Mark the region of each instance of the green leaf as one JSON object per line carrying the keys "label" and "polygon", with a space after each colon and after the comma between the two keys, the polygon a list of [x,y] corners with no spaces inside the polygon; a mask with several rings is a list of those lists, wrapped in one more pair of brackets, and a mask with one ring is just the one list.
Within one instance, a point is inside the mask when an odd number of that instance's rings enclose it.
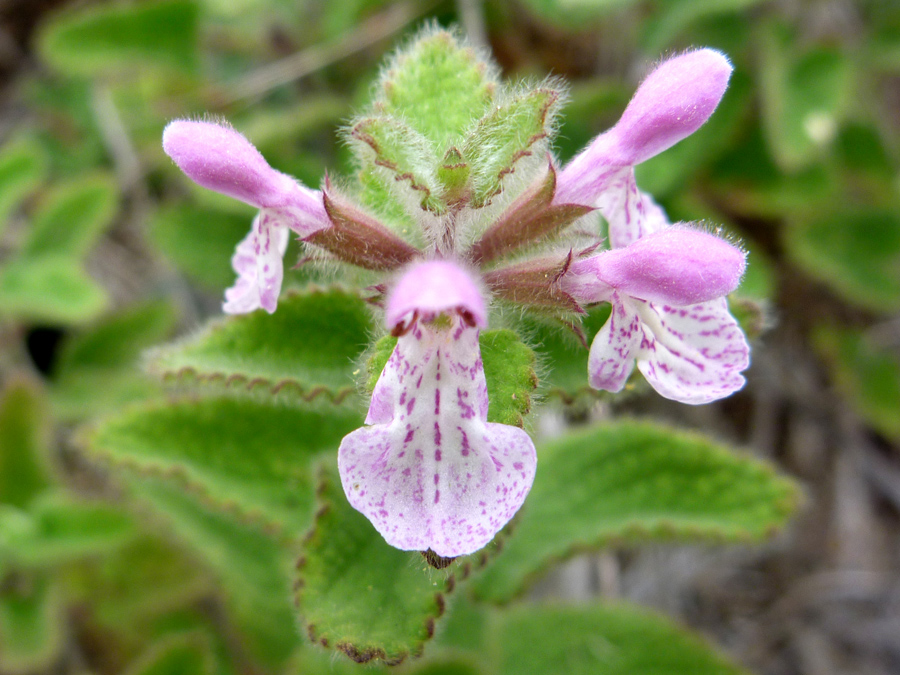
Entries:
{"label": "green leaf", "polygon": [[283,532],[288,537],[299,536],[311,523],[313,511],[313,490],[310,466],[314,459],[323,453],[335,454],[343,436],[361,425],[362,420],[355,411],[329,405],[296,407],[238,398],[208,398],[135,407],[100,424],[87,439],[88,452],[105,463],[135,473],[160,477],[173,485],[193,492],[206,503],[246,518],[256,519]]}
{"label": "green leaf", "polygon": [[797,223],[784,231],[786,246],[789,254],[809,274],[827,284],[850,301],[877,312],[890,312],[900,308],[900,216],[895,209],[859,208],[836,209],[819,219]]}
{"label": "green leaf", "polygon": [[424,643],[433,636],[435,620],[443,613],[445,594],[451,591],[454,583],[449,572],[431,569],[419,553],[401,551],[388,545],[365,517],[350,506],[335,474],[323,471],[318,492],[321,502],[314,526],[303,545],[297,568],[296,601],[310,637],[326,646],[336,648],[360,663],[376,660],[391,664],[399,663],[408,656],[421,654]]}
{"label": "green leaf", "polygon": [[45,157],[39,144],[28,138],[20,138],[5,145],[0,152],[0,234],[4,230],[9,215],[43,180],[47,170]]}
{"label": "green leaf", "polygon": [[282,548],[255,528],[240,524],[220,513],[208,510],[177,489],[151,478],[128,483],[136,496],[149,504],[168,524],[167,530],[179,537],[187,547],[198,552],[218,579],[232,616],[253,655],[272,670],[279,670],[299,644],[290,597],[290,560]]}
{"label": "green leaf", "polygon": [[44,397],[35,383],[22,376],[10,378],[0,400],[0,504],[7,504],[22,508],[27,507],[32,500],[49,485],[49,446],[51,426]]}
{"label": "green leaf", "polygon": [[324,289],[312,287],[301,293],[287,293],[280,299],[278,311],[271,315],[261,312],[231,317],[215,323],[204,331],[182,342],[160,349],[149,358],[148,369],[168,379],[190,376],[204,382],[210,381],[263,389],[273,392],[284,391],[310,400],[323,393],[336,403],[342,400],[355,389],[354,365],[367,346],[373,322],[365,303],[356,293],[338,288]]}
{"label": "green leaf", "polygon": [[100,631],[115,634],[117,642],[145,643],[151,631],[151,626],[168,614],[197,604],[199,600],[210,595],[213,586],[207,574],[193,557],[160,536],[146,534],[115,550],[100,559],[91,559],[76,566],[67,578],[67,589],[75,602],[91,607],[90,620]]}
{"label": "green leaf", "polygon": [[107,297],[105,291],[89,278],[78,262],[67,256],[46,256],[38,258],[19,259],[0,270],[0,315],[6,314],[19,319],[60,324],[75,324],[87,321],[99,315],[107,305]]}
{"label": "green leaf", "polygon": [[793,171],[810,164],[816,157],[820,149],[830,144],[836,133],[852,95],[852,89],[855,79],[851,61],[839,50],[828,47],[821,47],[797,56],[790,49],[797,43],[784,27],[773,24],[763,34],[761,54],[763,61],[761,68],[762,118],[767,137],[775,159],[784,170]]}
{"label": "green leaf", "polygon": [[879,432],[894,440],[900,440],[900,361],[895,353],[886,348],[875,345],[872,340],[854,331],[822,327],[814,335],[813,344],[830,365],[836,386],[857,413]]}
{"label": "green leaf", "polygon": [[250,231],[252,214],[227,212],[188,204],[164,205],[150,217],[149,238],[157,248],[181,270],[193,280],[212,290],[219,290],[229,287],[234,283],[235,277],[230,261],[238,244]]}
{"label": "green leaf", "polygon": [[64,644],[65,637],[62,629],[63,611],[59,586],[50,577],[23,575],[18,578],[15,583],[6,585],[0,591],[0,671],[13,675],[43,671],[50,668],[59,656]]}
{"label": "green leaf", "polygon": [[658,4],[658,6],[645,23],[642,45],[645,54],[660,54],[673,47],[673,43],[694,24],[702,20],[721,15],[741,12],[760,4],[764,0],[706,0],[700,3],[693,0],[669,0]]}
{"label": "green leaf", "polygon": [[671,539],[751,542],[767,537],[784,524],[798,503],[798,488],[788,479],[778,476],[769,465],[731,452],[700,435],[648,423],[629,421],[602,426],[567,435],[538,449],[539,467],[534,485],[519,516],[518,523],[496,560],[474,582],[476,595],[497,602],[507,601],[523,590],[551,564],[583,551],[596,550],[623,541]]}
{"label": "green leaf", "polygon": [[[531,411],[531,397],[538,384],[535,368],[535,354],[510,330],[483,331],[480,336],[480,344],[489,397],[488,421],[522,427],[524,423],[524,417]],[[376,342],[374,350],[367,363],[367,385],[369,392],[373,390],[397,342],[397,338],[386,336]]]}
{"label": "green leaf", "polygon": [[198,10],[194,0],[159,0],[125,5],[113,4],[88,6],[76,11],[62,13],[45,23],[39,35],[38,47],[45,60],[65,75],[94,76],[128,69],[158,67],[191,73],[196,70],[198,62]]}
{"label": "green leaf", "polygon": [[[520,327],[528,342],[533,347],[539,362],[543,365],[541,385],[550,395],[557,396],[565,402],[569,403],[583,394],[598,395],[588,384],[588,358],[589,350],[581,342],[572,330],[558,323],[552,323],[544,317],[529,316],[523,319]],[[594,337],[607,321],[610,313],[610,304],[603,303],[588,310],[587,314],[582,318],[581,329],[584,333],[586,343],[590,345]]]}
{"label": "green leaf", "polygon": [[57,185],[46,195],[32,219],[32,226],[22,248],[22,254],[29,256],[56,255],[80,258],[85,255],[100,235],[111,223],[116,213],[118,195],[115,180],[109,175],[97,174]]}
{"label": "green leaf", "polygon": [[654,613],[625,604],[606,604],[579,607],[558,605],[526,606],[495,615],[494,630],[500,656],[497,675],[544,675],[548,673],[565,673],[569,675],[739,675],[746,672],[727,661],[697,636]]}
{"label": "green leaf", "polygon": [[158,643],[152,647],[135,663],[125,670],[126,675],[213,675],[213,661],[208,641],[203,638],[202,634],[196,632],[185,635],[176,635]]}
{"label": "green leaf", "polygon": [[516,164],[525,157],[536,156],[537,161],[544,161],[540,148],[545,147],[552,128],[555,115],[559,107],[560,92],[548,87],[541,87],[520,93],[503,104],[492,107],[467,137],[462,148],[462,156],[470,164],[473,195],[473,204],[477,207],[483,206],[501,191],[504,177],[516,170]]}
{"label": "green leaf", "polygon": [[51,567],[86,556],[106,553],[126,542],[134,533],[133,519],[119,508],[100,502],[88,502],[76,500],[59,493],[47,493],[29,508],[31,519],[27,528],[18,528],[14,535],[7,537],[5,542],[16,564],[23,567]]}
{"label": "green leaf", "polygon": [[138,370],[137,363],[142,350],[165,339],[172,333],[177,317],[173,305],[163,301],[154,301],[133,306],[105,317],[82,331],[67,337],[59,352],[50,393],[55,414],[66,420],[78,419],[119,408],[126,404],[147,398],[158,392],[159,386],[157,382]]}
{"label": "green leaf", "polygon": [[446,210],[441,198],[441,186],[435,173],[437,162],[433,149],[427,139],[400,120],[395,118],[374,116],[361,118],[348,130],[348,137],[362,165],[369,170],[376,170],[379,166],[393,182],[408,185],[422,207],[439,214]]}
{"label": "green leaf", "polygon": [[441,157],[455,143],[459,142],[467,128],[484,114],[492,100],[497,86],[493,73],[488,71],[487,65],[480,61],[472,48],[463,48],[453,34],[443,30],[426,29],[411,46],[398,52],[385,70],[379,85],[379,94],[375,106],[377,112],[401,118],[432,143],[436,156]]}

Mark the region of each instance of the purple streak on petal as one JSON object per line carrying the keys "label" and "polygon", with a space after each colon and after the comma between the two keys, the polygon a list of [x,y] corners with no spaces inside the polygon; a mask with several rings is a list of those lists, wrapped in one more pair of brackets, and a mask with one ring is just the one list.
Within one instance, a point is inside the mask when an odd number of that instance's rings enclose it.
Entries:
{"label": "purple streak on petal", "polygon": [[230,314],[248,313],[261,307],[270,313],[275,311],[283,277],[283,257],[287,247],[290,231],[267,216],[264,210],[254,221],[251,231],[239,244],[232,259],[232,265],[238,277],[234,286],[226,290],[223,311]]}
{"label": "purple streak on petal", "polygon": [[607,322],[594,338],[590,349],[588,367],[590,385],[594,388],[614,392],[621,391],[634,367],[635,352],[639,347],[642,336],[640,321],[637,315],[629,305],[620,301],[615,295],[611,298],[612,306],[611,313]]}
{"label": "purple streak on petal", "polygon": [[676,307],[633,301],[635,309],[641,317],[644,338],[638,358],[638,367],[655,390],[664,397],[690,404],[703,404],[728,396],[743,387],[745,381],[741,373],[749,364],[749,347],[737,321],[730,315],[726,298],[721,298],[708,302],[682,307]]}
{"label": "purple streak on petal", "polygon": [[203,187],[222,193],[269,212],[303,238],[331,225],[324,207],[321,193],[304,187],[288,176],[270,167],[264,158],[246,138],[229,127],[207,122],[176,120],[168,125],[163,134],[163,148],[187,176]]}
{"label": "purple streak on petal", "polygon": [[726,241],[708,233],[683,227],[670,227],[637,240],[625,247],[603,252],[573,263],[562,281],[563,289],[583,304],[607,299],[609,287],[623,295],[660,303],[683,306],[704,302],[727,295],[736,288],[745,269],[745,252]]}
{"label": "purple streak on petal", "polygon": [[487,422],[488,397],[478,341],[478,329],[467,325],[455,314],[451,326],[442,328],[421,323],[398,339],[398,343],[376,386],[367,421],[371,425],[352,432],[341,443],[338,461],[343,487],[352,506],[365,514],[390,545],[405,550],[431,550],[444,557],[467,555],[485,546],[520,508],[533,482],[537,459],[532,441],[522,429]]}
{"label": "purple streak on petal", "polygon": [[416,310],[422,315],[432,315],[460,309],[466,311],[472,318],[478,327],[483,328],[487,326],[487,313],[482,293],[471,274],[457,264],[449,261],[433,260],[417,263],[406,269],[389,294],[386,309],[386,323],[391,328],[396,327]]}

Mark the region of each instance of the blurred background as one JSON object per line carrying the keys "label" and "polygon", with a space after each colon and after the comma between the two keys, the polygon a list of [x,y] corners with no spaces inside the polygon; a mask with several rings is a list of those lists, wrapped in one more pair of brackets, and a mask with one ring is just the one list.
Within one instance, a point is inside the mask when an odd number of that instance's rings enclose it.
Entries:
{"label": "blurred background", "polygon": [[[348,174],[352,163],[337,131],[363,105],[384,55],[426,21],[460,25],[474,45],[493,54],[508,79],[563,75],[572,85],[555,150],[563,161],[618,118],[638,81],[659,58],[697,45],[726,52],[736,66],[730,88],[712,120],[695,135],[638,168],[638,184],[664,205],[672,220],[705,220],[722,225],[751,251],[749,272],[734,304],[754,342],[747,388],[727,400],[700,408],[673,404],[650,393],[628,398],[616,413],[650,415],[707,431],[775,462],[805,487],[804,507],[790,529],[765,546],[730,549],[667,546],[583,557],[566,564],[543,583],[537,594],[577,599],[590,594],[625,597],[667,612],[710,638],[749,670],[767,675],[900,674],[900,3],[893,0],[338,0],[152,0],[125,3],[85,0],[0,0],[0,672],[120,673],[161,634],[222,622],[213,584],[189,554],[151,531],[120,541],[133,524],[104,502],[75,500],[116,495],[77,452],[77,428],[87,420],[153,394],[159,386],[140,372],[143,349],[189,331],[218,311],[223,289],[232,283],[229,256],[249,227],[253,209],[192,186],[161,151],[161,130],[173,117],[224,117],[253,141],[273,166],[315,187],[328,172]],[[48,547],[35,544],[28,575],[2,558],[4,539],[34,526],[80,533]],[[562,411],[548,394],[545,426],[591,414],[592,401]],[[288,286],[306,278],[292,271]]]}

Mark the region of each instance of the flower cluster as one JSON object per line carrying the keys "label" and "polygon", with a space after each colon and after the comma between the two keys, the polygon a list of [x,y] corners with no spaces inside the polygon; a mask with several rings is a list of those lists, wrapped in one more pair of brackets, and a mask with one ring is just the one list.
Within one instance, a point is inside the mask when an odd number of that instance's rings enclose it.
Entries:
{"label": "flower cluster", "polygon": [[[163,149],[194,182],[257,207],[260,211],[232,259],[239,280],[226,293],[224,312],[275,311],[283,276],[283,257],[291,230],[310,248],[383,276],[385,325],[399,340],[373,391],[365,426],[345,436],[338,453],[339,471],[348,499],[394,547],[452,557],[468,554],[486,545],[522,506],[537,470],[534,445],[523,429],[487,421],[488,394],[479,345],[479,332],[488,325],[492,304],[512,303],[547,312],[576,315],[595,303],[611,303],[611,316],[590,347],[588,382],[597,389],[621,391],[636,363],[646,379],[663,396],[694,405],[724,397],[742,387],[749,356],[745,337],[728,311],[726,295],[737,286],[745,268],[745,254],[732,244],[691,225],[669,223],[662,209],[636,187],[634,167],[694,132],[712,114],[727,86],[731,68],[724,55],[704,48],[665,61],[644,80],[617,125],[599,137],[563,168],[551,157],[491,212],[467,185],[464,172],[440,210],[414,205],[411,215],[423,224],[416,238],[403,236],[326,182],[322,191],[311,190],[272,168],[245,138],[227,126],[197,121],[175,120],[164,131]],[[608,247],[599,239],[576,247],[571,232],[599,213],[608,225]],[[474,236],[460,236],[461,223],[472,223],[478,210],[491,215]],[[444,169],[466,168],[460,151],[452,147],[446,156],[460,160]]]}

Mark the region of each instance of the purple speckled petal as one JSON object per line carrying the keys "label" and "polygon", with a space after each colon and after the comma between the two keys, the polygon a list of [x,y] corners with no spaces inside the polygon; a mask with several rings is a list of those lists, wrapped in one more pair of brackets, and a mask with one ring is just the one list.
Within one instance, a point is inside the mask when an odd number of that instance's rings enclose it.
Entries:
{"label": "purple speckled petal", "polygon": [[472,275],[456,263],[442,260],[432,260],[417,263],[405,270],[393,288],[389,296],[386,309],[386,320],[388,327],[393,328],[406,319],[414,311],[418,311],[421,316],[429,316],[452,310],[464,310],[478,327],[484,328],[487,324],[487,313],[482,293]]}
{"label": "purple speckled petal", "polygon": [[[749,347],[739,326],[728,310],[727,300],[723,298],[683,307],[655,304],[632,298],[614,297],[611,320],[597,336],[592,344],[589,362],[590,384],[596,388],[617,391],[623,386],[627,373],[619,381],[607,374],[618,374],[616,364],[630,372],[635,357],[639,368],[653,388],[664,397],[690,404],[706,403],[728,396],[741,388],[745,381],[741,373],[749,364]],[[609,333],[618,331],[617,339],[609,339]]]}
{"label": "purple speckled petal", "polygon": [[175,120],[167,126],[163,134],[163,148],[185,174],[201,186],[227,195],[266,211],[303,238],[331,225],[324,207],[321,192],[306,188],[290,177],[270,167],[264,158],[246,138],[228,126],[199,121]]}
{"label": "purple speckled petal", "polygon": [[536,467],[536,453],[530,437],[520,428],[487,422],[488,398],[478,339],[479,331],[454,313],[449,325],[442,320],[431,324],[417,320],[400,339],[376,386],[366,426],[344,437],[337,457],[343,486],[351,506],[362,512],[391,546],[406,550],[431,550],[443,557],[465,556],[485,546],[519,509],[532,485]]}
{"label": "purple speckled petal", "polygon": [[563,289],[579,302],[590,303],[608,300],[610,289],[615,289],[619,294],[654,302],[683,306],[704,302],[727,295],[737,287],[746,265],[744,251],[726,241],[706,232],[675,226],[645,236],[624,247],[602,252],[573,262],[560,282]]}
{"label": "purple speckled petal", "polygon": [[589,354],[588,369],[590,386],[596,389],[618,392],[623,388],[634,367],[635,353],[639,346],[642,338],[642,331],[639,317],[628,304],[620,301],[617,295],[613,294],[611,299],[612,307],[609,319],[593,340]]}
{"label": "purple speckled petal", "polygon": [[226,290],[223,311],[230,314],[235,314],[251,312],[261,307],[270,313],[275,311],[283,277],[283,257],[287,247],[290,230],[278,222],[276,218],[264,210],[254,220],[251,231],[239,244],[232,259],[232,265],[238,277],[234,286]]}

